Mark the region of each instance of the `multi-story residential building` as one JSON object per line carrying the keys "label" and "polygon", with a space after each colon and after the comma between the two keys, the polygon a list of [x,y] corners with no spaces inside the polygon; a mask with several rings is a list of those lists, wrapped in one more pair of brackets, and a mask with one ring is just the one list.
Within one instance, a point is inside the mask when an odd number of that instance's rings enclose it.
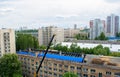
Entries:
{"label": "multi-story residential building", "polygon": [[80,33],[80,29],[64,29],[64,38],[74,38],[76,34]]}
{"label": "multi-story residential building", "polygon": [[[54,54],[48,53],[46,56],[45,60],[44,60],[41,68],[40,69],[38,73],[38,77],[62,77],[62,75],[66,72],[72,72],[77,74],[78,76],[79,77],[120,77],[120,60],[119,60],[120,58],[102,56],[86,55],[85,62],[86,60],[86,63],[82,63],[83,59],[82,57],[68,56],[61,55],[57,54]],[[44,54],[44,53],[40,52],[42,53],[36,52],[37,53],[33,52],[24,52],[22,51],[17,53],[21,62],[22,62],[22,72],[24,76],[29,77],[33,77],[34,75],[34,74],[38,68],[39,65]]]}
{"label": "multi-story residential building", "polygon": [[107,32],[108,36],[116,36],[116,33],[118,33],[120,28],[119,25],[120,27],[119,22],[119,16],[115,16],[114,14],[111,14],[111,16],[107,16]]}
{"label": "multi-story residential building", "polygon": [[63,28],[59,28],[54,26],[51,26],[47,27],[43,27],[38,30],[38,36],[39,44],[42,45],[48,45],[49,42],[51,37],[53,37],[51,36],[55,34],[56,35],[53,41],[53,43],[63,42],[64,40],[64,29]]}
{"label": "multi-story residential building", "polygon": [[76,24],[74,24],[74,28],[72,28],[64,29],[64,35],[65,41],[67,39],[71,39],[75,37],[75,35],[79,33],[80,31],[80,29],[78,29]]}
{"label": "multi-story residential building", "polygon": [[0,29],[0,57],[7,53],[16,53],[15,40],[15,34],[14,30],[10,29]]}
{"label": "multi-story residential building", "polygon": [[102,31],[103,32],[105,33],[105,21],[104,20],[96,19],[95,20],[91,20],[90,23],[90,39],[94,39],[100,35]]}

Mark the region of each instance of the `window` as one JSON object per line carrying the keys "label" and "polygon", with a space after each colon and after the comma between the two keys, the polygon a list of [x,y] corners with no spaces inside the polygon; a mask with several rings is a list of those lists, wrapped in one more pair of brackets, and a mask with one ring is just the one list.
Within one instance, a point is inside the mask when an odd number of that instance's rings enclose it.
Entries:
{"label": "window", "polygon": [[107,71],[106,74],[107,75],[111,75],[111,72]]}
{"label": "window", "polygon": [[77,73],[78,77],[82,77],[81,74],[82,73]]}
{"label": "window", "polygon": [[50,72],[49,71],[49,76],[52,77],[52,73]]}
{"label": "window", "polygon": [[62,64],[59,64],[60,69],[62,66]]}
{"label": "window", "polygon": [[46,66],[43,67],[45,68],[43,69],[48,70],[48,67]]}
{"label": "window", "polygon": [[52,66],[52,62],[51,64],[49,61],[48,66]]}
{"label": "window", "polygon": [[91,69],[91,73],[95,73],[97,71],[95,69]]}
{"label": "window", "polygon": [[83,74],[83,77],[88,77],[88,75],[87,74]]}
{"label": "window", "polygon": [[58,74],[54,73],[54,77],[57,77],[57,75]]}
{"label": "window", "polygon": [[70,66],[70,69],[73,70],[74,70],[74,66]]}
{"label": "window", "polygon": [[66,69],[64,72],[68,72]]}
{"label": "window", "polygon": [[68,68],[68,65],[64,65],[65,68]]}
{"label": "window", "polygon": [[59,77],[62,77],[61,73],[60,75],[59,73]]}
{"label": "window", "polygon": [[50,68],[49,66],[49,70],[52,70],[51,66]]}
{"label": "window", "polygon": [[98,77],[102,77],[102,72],[101,74],[100,72]]}
{"label": "window", "polygon": [[89,76],[92,77],[96,77],[93,75]]}
{"label": "window", "polygon": [[54,68],[54,71],[57,71],[57,68]]}
{"label": "window", "polygon": [[77,70],[80,71],[81,69],[81,67],[77,67]]}
{"label": "window", "polygon": [[59,68],[59,72],[62,72],[61,68],[60,70]]}
{"label": "window", "polygon": [[45,75],[47,75],[47,71],[44,71]]}
{"label": "window", "polygon": [[54,63],[54,66],[57,67],[57,65],[58,64]]}
{"label": "window", "polygon": [[32,61],[33,62],[34,62],[33,58]]}
{"label": "window", "polygon": [[120,77],[120,72],[116,72],[115,74],[114,72],[115,77]]}
{"label": "window", "polygon": [[31,65],[34,66],[34,64]]}
{"label": "window", "polygon": [[34,70],[34,68],[31,69]]}
{"label": "window", "polygon": [[36,65],[38,65],[38,62],[36,62]]}
{"label": "window", "polygon": [[88,72],[88,69],[87,68],[83,68],[83,72]]}

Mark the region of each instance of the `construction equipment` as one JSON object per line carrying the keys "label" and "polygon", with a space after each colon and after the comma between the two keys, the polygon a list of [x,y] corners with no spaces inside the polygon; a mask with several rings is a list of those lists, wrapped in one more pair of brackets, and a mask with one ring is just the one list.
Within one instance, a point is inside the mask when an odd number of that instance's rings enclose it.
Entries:
{"label": "construction equipment", "polygon": [[44,55],[43,57],[37,70],[34,74],[34,77],[38,77],[38,73],[41,67],[44,60],[44,58],[45,58],[49,48],[50,48],[50,46],[55,36],[55,34],[54,34],[51,39],[48,45]]}

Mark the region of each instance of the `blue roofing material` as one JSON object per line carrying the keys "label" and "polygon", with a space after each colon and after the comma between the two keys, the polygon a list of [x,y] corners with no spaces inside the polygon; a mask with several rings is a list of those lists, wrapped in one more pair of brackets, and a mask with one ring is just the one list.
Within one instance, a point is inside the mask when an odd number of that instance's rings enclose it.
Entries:
{"label": "blue roofing material", "polygon": [[[83,58],[81,57],[77,57],[69,56],[65,56],[56,54],[52,54],[48,53],[46,54],[46,58],[50,58],[54,59],[63,60],[76,62],[82,62]],[[40,53],[42,54],[38,54],[38,57],[43,57],[44,55],[44,53]]]}
{"label": "blue roofing material", "polygon": [[36,56],[35,53],[31,52],[20,51],[16,53],[18,54],[25,55]]}
{"label": "blue roofing material", "polygon": [[[81,63],[83,59],[82,57],[77,57],[69,56],[65,56],[56,54],[52,54],[48,53],[46,54],[46,58],[48,58],[60,60],[70,61],[75,62],[80,62]],[[36,56],[35,54],[34,52],[30,52],[20,51],[16,53],[18,54],[25,55]],[[37,56],[37,57],[43,57],[44,55],[44,53],[39,53]]]}
{"label": "blue roofing material", "polygon": [[109,40],[120,40],[120,37],[108,37]]}

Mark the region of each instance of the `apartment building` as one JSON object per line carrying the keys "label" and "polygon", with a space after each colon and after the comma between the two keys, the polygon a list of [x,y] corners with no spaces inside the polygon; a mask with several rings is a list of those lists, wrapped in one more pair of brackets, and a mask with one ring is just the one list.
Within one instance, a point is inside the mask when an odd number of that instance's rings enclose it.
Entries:
{"label": "apartment building", "polygon": [[103,32],[105,33],[105,21],[104,20],[96,19],[94,20],[90,20],[90,39],[94,39],[100,35],[102,31]]}
{"label": "apartment building", "polygon": [[10,29],[0,29],[0,57],[7,53],[16,53],[15,40],[15,34],[14,30]]}
{"label": "apartment building", "polygon": [[[45,61],[44,59],[42,66],[39,71],[38,73],[38,77],[62,77],[62,75],[66,72],[72,72],[76,73],[79,77],[120,77],[120,69],[119,62],[120,64],[119,60],[120,58],[116,59],[117,58],[113,59],[115,58],[109,58],[111,59],[109,63],[107,64],[106,61],[100,61],[104,63],[102,63],[95,61],[98,63],[94,63],[96,62],[91,60],[94,58],[97,58],[94,56],[95,57],[86,56],[86,63],[82,63],[83,58],[82,57],[68,56],[61,55],[57,54],[53,54],[49,53],[46,56]],[[36,52],[28,52],[20,51],[22,52],[17,52],[17,53],[19,57],[19,59],[22,63],[22,72],[24,76],[29,77],[33,77],[34,75],[34,71],[35,73],[39,65],[44,54],[45,53],[38,52],[34,53]],[[97,56],[98,59],[101,60],[102,60],[104,59]],[[114,61],[114,63],[110,63],[110,62]]]}
{"label": "apartment building", "polygon": [[112,36],[110,37],[116,36],[116,33],[120,32],[119,29],[120,29],[119,20],[119,16],[114,15],[114,14],[109,15],[111,16],[107,16],[107,32],[108,36]]}
{"label": "apartment building", "polygon": [[53,34],[54,35],[55,34],[56,35],[54,39],[53,40],[53,44],[60,42],[63,42],[64,40],[64,29],[63,28],[59,28],[54,26],[50,26],[46,27],[43,27],[38,30],[38,36],[39,44],[42,45],[48,45],[49,42]]}

